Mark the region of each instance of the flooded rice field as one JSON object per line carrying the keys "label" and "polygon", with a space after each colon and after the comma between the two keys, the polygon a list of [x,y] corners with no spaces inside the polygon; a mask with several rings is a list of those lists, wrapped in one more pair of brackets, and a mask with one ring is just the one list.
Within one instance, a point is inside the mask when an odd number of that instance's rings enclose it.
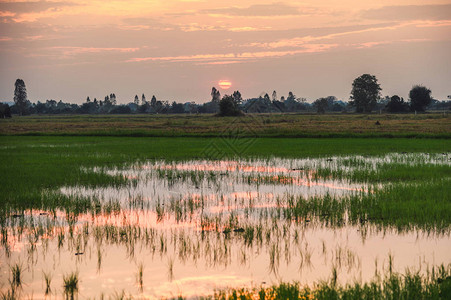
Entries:
{"label": "flooded rice field", "polygon": [[[378,191],[396,190],[396,183],[379,179],[380,171],[401,166],[427,167],[431,165],[451,166],[448,154],[409,154],[405,153],[374,157],[351,156],[316,159],[263,159],[210,161],[200,160],[175,162],[163,161],[141,162],[119,168],[92,168],[83,171],[124,177],[128,184],[98,188],[90,185],[62,187],[59,191],[43,191],[43,197],[65,197],[90,205],[69,206],[65,209],[33,210],[11,214],[2,225],[0,253],[0,291],[7,292],[14,283],[13,268],[21,274],[18,292],[23,298],[46,299],[60,298],[69,293],[81,298],[100,298],[104,296],[134,295],[138,298],[152,298],[193,297],[211,294],[218,289],[273,285],[282,282],[296,282],[311,286],[336,274],[338,282],[344,284],[356,281],[365,282],[389,270],[403,272],[407,269],[425,272],[434,266],[451,263],[451,242],[449,226],[418,226],[413,222],[410,227],[399,226],[356,207],[362,197],[382,198]],[[77,289],[71,291],[71,283],[78,281]]]}

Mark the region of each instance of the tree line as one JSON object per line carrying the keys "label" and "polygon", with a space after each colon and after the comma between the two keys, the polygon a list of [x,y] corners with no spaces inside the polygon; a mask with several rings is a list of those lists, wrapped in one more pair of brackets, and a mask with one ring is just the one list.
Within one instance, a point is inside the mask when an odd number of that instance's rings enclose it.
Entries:
{"label": "tree line", "polygon": [[25,83],[22,79],[17,79],[15,83],[14,98],[14,105],[0,104],[0,118],[11,117],[12,114],[24,115],[31,114],[130,114],[134,113],[161,114],[196,113],[212,113],[220,116],[241,115],[245,113],[313,112],[321,113],[332,112],[346,112],[369,113],[376,111],[381,111],[393,113],[400,113],[412,111],[423,112],[427,109],[438,110],[451,110],[451,101],[439,101],[432,98],[430,89],[421,85],[414,85],[409,93],[409,100],[407,101],[397,95],[381,97],[381,87],[374,75],[364,74],[354,79],[349,103],[339,99],[334,96],[322,97],[309,104],[306,99],[297,97],[290,91],[287,96],[278,97],[277,92],[273,91],[270,95],[266,93],[257,97],[244,100],[238,90],[229,95],[221,96],[220,91],[213,87],[211,91],[211,100],[203,105],[192,102],[181,103],[158,100],[154,94],[149,102],[144,94],[139,97],[135,95],[134,100],[126,104],[118,104],[115,93],[111,93],[100,100],[96,98],[92,99],[88,96],[85,102],[80,105],[51,100],[33,103],[28,98]]}

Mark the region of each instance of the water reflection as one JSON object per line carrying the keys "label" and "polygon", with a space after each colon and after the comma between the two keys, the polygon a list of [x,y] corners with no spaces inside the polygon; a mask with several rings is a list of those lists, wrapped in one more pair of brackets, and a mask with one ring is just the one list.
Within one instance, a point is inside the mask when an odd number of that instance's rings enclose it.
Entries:
{"label": "water reflection", "polygon": [[[216,289],[231,287],[269,285],[285,281],[298,281],[302,284],[310,284],[330,277],[332,269],[336,269],[341,283],[357,280],[366,281],[388,269],[390,257],[394,259],[393,270],[402,272],[407,267],[425,269],[431,266],[450,262],[451,239],[448,232],[428,232],[415,228],[402,232],[393,228],[365,222],[351,222],[347,211],[338,205],[326,211],[327,199],[366,194],[373,188],[367,183],[336,179],[332,176],[321,177],[317,170],[327,166],[331,171],[340,166],[347,170],[364,166],[374,168],[383,163],[412,163],[402,156],[372,160],[365,158],[340,158],[316,160],[304,160],[198,161],[168,163],[163,161],[134,165],[129,168],[106,170],[111,174],[121,174],[133,180],[129,186],[111,188],[63,187],[60,192],[72,197],[86,197],[96,201],[98,208],[87,212],[31,210],[9,217],[2,228],[0,291],[9,290],[9,265],[19,262],[24,264],[22,296],[31,295],[36,299],[63,296],[63,275],[77,271],[80,279],[79,297],[83,298],[125,293],[151,298],[205,295]],[[45,295],[44,274],[53,274],[50,295]],[[428,156],[420,162],[441,163]],[[316,203],[314,199],[322,199],[317,204],[320,208],[303,208]]]}

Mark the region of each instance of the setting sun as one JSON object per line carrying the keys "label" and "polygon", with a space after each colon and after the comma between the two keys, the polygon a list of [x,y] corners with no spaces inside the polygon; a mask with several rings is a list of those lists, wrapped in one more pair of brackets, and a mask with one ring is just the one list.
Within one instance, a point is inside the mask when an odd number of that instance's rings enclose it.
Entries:
{"label": "setting sun", "polygon": [[220,80],[219,83],[218,82],[220,88],[224,90],[225,90],[229,89],[232,85],[231,81],[227,80]]}

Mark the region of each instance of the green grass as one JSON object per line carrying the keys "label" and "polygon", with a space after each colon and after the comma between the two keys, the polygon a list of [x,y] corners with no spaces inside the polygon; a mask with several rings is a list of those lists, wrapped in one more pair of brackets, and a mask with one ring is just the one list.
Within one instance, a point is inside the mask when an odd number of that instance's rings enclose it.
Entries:
{"label": "green grass", "polygon": [[343,286],[336,283],[333,277],[328,281],[317,284],[313,288],[302,286],[298,283],[282,283],[266,288],[264,287],[251,289],[241,288],[243,289],[235,288],[216,292],[213,296],[202,297],[202,299],[225,299],[229,300],[274,299],[306,299],[328,300],[343,299],[343,300],[380,299],[450,299],[451,295],[451,267],[442,266],[437,269],[432,270],[424,275],[421,275],[417,272],[412,272],[408,271],[403,275],[396,273],[389,272],[382,278],[377,276],[371,281],[364,284],[357,282]]}
{"label": "green grass", "polygon": [[439,230],[449,228],[451,221],[451,203],[450,199],[451,191],[451,178],[449,178],[419,183],[404,183],[388,186],[377,190],[373,193],[361,196],[354,196],[350,197],[345,200],[350,220],[357,223],[368,222],[383,225],[389,225],[397,228],[401,230],[410,229],[417,226],[429,231]]}
{"label": "green grass", "polygon": [[408,231],[415,227],[431,232],[439,232],[448,230],[451,224],[451,203],[450,199],[451,189],[451,179],[447,178],[429,182],[417,183],[404,183],[378,188],[367,194],[360,194],[335,198],[330,196],[309,198],[311,199],[289,197],[282,204],[286,204],[282,211],[281,217],[287,220],[294,220],[301,223],[306,219],[317,217],[328,226],[335,227],[350,224],[360,225],[371,224],[394,228],[400,231]]}

